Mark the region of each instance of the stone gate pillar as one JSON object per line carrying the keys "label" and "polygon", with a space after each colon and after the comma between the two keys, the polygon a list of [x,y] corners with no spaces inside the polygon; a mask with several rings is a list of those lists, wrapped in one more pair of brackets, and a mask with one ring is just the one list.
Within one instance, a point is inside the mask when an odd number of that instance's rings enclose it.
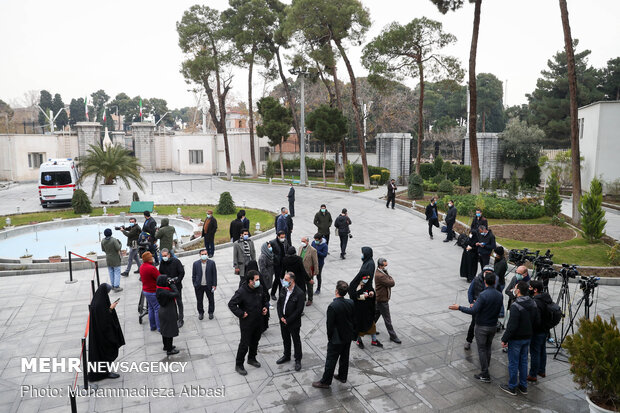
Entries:
{"label": "stone gate pillar", "polygon": [[410,148],[412,136],[408,133],[380,133],[376,135],[377,145],[377,154],[379,166],[390,170],[390,178],[399,181],[406,182],[409,176],[411,163],[410,154]]}
{"label": "stone gate pillar", "polygon": [[86,155],[87,151],[90,149],[90,145],[94,145],[101,146],[101,131],[102,127],[99,122],[78,122],[75,126],[77,130],[78,140],[78,154],[80,158]]}
{"label": "stone gate pillar", "polygon": [[136,157],[142,166],[144,171],[155,171],[156,167],[156,157],[154,133],[155,128],[155,124],[150,122],[136,122],[131,124]]}

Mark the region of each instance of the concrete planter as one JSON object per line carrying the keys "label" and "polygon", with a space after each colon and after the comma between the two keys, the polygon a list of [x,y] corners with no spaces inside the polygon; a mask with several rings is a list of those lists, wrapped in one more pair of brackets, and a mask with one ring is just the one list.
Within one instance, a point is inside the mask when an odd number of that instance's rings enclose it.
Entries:
{"label": "concrete planter", "polygon": [[20,264],[32,264],[33,262],[33,257],[31,256],[23,256],[19,258]]}
{"label": "concrete planter", "polygon": [[96,261],[97,261],[97,256],[98,258],[97,254],[86,254],[85,257],[91,260]]}
{"label": "concrete planter", "polygon": [[52,263],[58,263],[62,261],[62,257],[58,255],[54,256],[52,256],[48,257],[49,262]]}
{"label": "concrete planter", "polygon": [[117,183],[112,185],[99,185],[100,193],[101,203],[111,204],[112,203],[119,203],[119,189]]}
{"label": "concrete planter", "polygon": [[586,399],[589,405],[590,412],[593,413],[614,413],[614,411],[605,409],[597,405],[590,399],[589,395],[586,395]]}

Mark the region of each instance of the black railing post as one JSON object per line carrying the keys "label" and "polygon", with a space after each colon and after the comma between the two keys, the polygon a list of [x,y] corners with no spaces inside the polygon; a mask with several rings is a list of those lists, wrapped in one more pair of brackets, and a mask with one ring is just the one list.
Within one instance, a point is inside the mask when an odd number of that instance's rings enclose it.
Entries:
{"label": "black railing post", "polygon": [[77,413],[77,409],[75,395],[74,391],[70,391],[69,394],[70,399],[71,411],[73,413]]}
{"label": "black railing post", "polygon": [[97,283],[97,287],[101,286],[100,285],[100,281],[99,270],[98,261],[95,261],[95,268]]}
{"label": "black railing post", "polygon": [[93,296],[94,298],[95,293],[96,289],[95,291],[95,281],[91,279],[91,287]]}
{"label": "black railing post", "polygon": [[86,343],[86,337],[82,337],[82,358],[83,368],[82,368],[84,383],[84,389],[88,389],[88,361]]}
{"label": "black railing post", "polygon": [[69,284],[77,282],[77,280],[74,280],[72,274],[72,257],[71,259],[72,254],[70,250],[69,253],[69,280],[65,281],[66,284]]}

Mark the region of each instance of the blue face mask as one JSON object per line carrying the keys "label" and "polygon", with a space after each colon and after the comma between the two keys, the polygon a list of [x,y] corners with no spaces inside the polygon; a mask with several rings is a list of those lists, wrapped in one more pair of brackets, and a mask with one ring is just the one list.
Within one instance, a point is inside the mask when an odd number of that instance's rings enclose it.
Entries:
{"label": "blue face mask", "polygon": [[516,274],[516,278],[519,282],[520,281],[524,278],[522,274],[518,273]]}
{"label": "blue face mask", "polygon": [[256,280],[254,283],[254,288],[256,288],[260,287],[260,280]]}
{"label": "blue face mask", "polygon": [[246,240],[250,237],[248,235],[244,235],[243,238],[245,240]]}
{"label": "blue face mask", "polygon": [[368,279],[362,279],[361,283],[362,282],[364,284],[366,284],[368,281]]}
{"label": "blue face mask", "polygon": [[365,254],[361,253],[361,259],[364,260],[364,255]]}
{"label": "blue face mask", "polygon": [[267,248],[269,249],[268,250],[271,252],[273,251],[271,250],[273,250],[271,246]]}
{"label": "blue face mask", "polygon": [[135,223],[130,223],[129,222],[128,227],[132,227],[134,224]]}
{"label": "blue face mask", "polygon": [[200,256],[201,260],[206,261],[208,259],[208,255],[206,254],[202,255],[202,253]]}
{"label": "blue face mask", "polygon": [[477,218],[478,217],[481,217],[481,213],[476,213]]}
{"label": "blue face mask", "polygon": [[326,209],[321,209],[321,212],[324,213],[326,212]]}
{"label": "blue face mask", "polygon": [[208,214],[206,216],[207,219],[211,218],[211,216],[212,215]]}
{"label": "blue face mask", "polygon": [[169,260],[169,256],[162,256],[162,260],[166,262]]}
{"label": "blue face mask", "polygon": [[282,286],[285,288],[289,288],[290,284],[290,282],[285,280],[282,280]]}

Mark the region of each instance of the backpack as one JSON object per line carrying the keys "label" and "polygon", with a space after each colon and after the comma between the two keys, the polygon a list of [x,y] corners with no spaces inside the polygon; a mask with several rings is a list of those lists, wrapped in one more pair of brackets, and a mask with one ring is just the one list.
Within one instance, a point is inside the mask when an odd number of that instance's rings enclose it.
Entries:
{"label": "backpack", "polygon": [[144,231],[142,231],[139,236],[137,241],[138,243],[138,245],[145,246],[146,246],[146,243],[149,243],[151,238],[150,234],[148,232]]}
{"label": "backpack", "polygon": [[545,325],[545,329],[551,329],[557,326],[560,322],[563,316],[562,310],[558,304],[553,302],[546,305],[546,309],[548,317],[547,318],[547,324]]}
{"label": "backpack", "polygon": [[468,235],[464,233],[460,233],[462,234],[459,234],[456,241],[456,245],[465,249],[468,238]]}

